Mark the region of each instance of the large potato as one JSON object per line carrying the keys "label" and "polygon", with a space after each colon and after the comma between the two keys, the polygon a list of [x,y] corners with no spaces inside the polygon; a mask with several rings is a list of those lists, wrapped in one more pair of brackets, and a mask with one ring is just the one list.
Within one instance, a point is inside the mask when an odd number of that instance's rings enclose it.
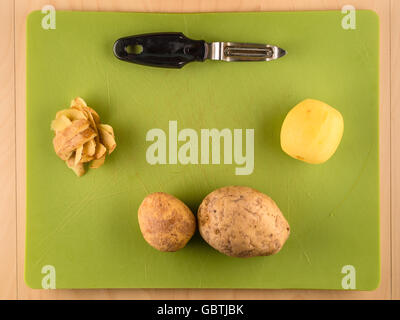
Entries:
{"label": "large potato", "polygon": [[199,208],[197,217],[200,233],[204,240],[214,248],[219,251],[229,256],[240,257],[244,257],[263,256],[275,254],[281,249],[288,237],[290,232],[289,225],[276,204],[270,197],[252,188],[239,186],[231,186],[218,189],[209,194],[202,202]]}
{"label": "large potato", "polygon": [[196,227],[196,220],[193,214],[187,206],[181,201],[170,194],[158,192],[148,195],[141,204],[138,211],[138,218],[140,229],[145,240],[153,247],[158,250],[171,252],[176,251],[184,247],[193,235]]}

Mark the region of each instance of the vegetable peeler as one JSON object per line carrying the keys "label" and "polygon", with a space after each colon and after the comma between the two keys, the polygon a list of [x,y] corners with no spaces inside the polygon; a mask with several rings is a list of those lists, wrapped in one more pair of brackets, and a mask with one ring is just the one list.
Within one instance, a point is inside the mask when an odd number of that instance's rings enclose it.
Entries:
{"label": "vegetable peeler", "polygon": [[242,43],[232,42],[214,42],[208,43],[203,40],[193,40],[188,38],[183,34],[178,32],[156,33],[138,35],[121,38],[116,41],[113,48],[114,54],[118,59],[125,61],[154,67],[177,68],[181,68],[188,63],[194,61],[203,61],[207,59],[227,61],[268,61],[275,60],[285,55],[286,51],[276,46],[267,44]]}

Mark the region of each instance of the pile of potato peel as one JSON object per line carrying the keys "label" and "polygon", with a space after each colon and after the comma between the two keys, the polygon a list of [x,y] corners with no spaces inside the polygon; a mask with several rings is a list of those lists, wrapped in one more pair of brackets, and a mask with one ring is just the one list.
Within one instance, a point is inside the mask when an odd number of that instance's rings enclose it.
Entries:
{"label": "pile of potato peel", "polygon": [[54,149],[59,158],[65,161],[68,167],[72,169],[78,176],[82,176],[85,172],[84,164],[90,162],[90,168],[98,168],[104,164],[107,153],[111,154],[116,147],[114,132],[112,126],[100,123],[100,118],[97,112],[87,105],[82,98],[78,97],[71,101],[70,108],[59,111],[51,124],[51,129],[55,132],[55,136],[53,140]]}

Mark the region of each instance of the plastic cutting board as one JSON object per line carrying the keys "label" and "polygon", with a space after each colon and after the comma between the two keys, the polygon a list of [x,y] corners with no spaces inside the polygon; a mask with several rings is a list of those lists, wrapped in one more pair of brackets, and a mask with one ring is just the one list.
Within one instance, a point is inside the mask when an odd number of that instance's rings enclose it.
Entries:
{"label": "plastic cutting board", "polygon": [[[379,20],[373,11],[356,11],[356,29],[343,30],[341,11],[178,14],[166,14],[56,11],[56,29],[42,29],[43,13],[34,11],[27,20],[27,214],[25,280],[31,288],[41,288],[52,271],[57,288],[285,288],[348,289],[350,270],[357,290],[372,290],[378,286],[380,275],[379,240],[378,85]],[[137,220],[137,208],[148,193],[159,191],[171,193],[185,202],[195,212],[203,197],[213,190],[226,185],[248,185],[274,198],[291,225],[291,235],[281,252],[274,256],[243,259],[224,256],[206,244],[197,233],[184,250],[174,253],[161,253],[149,246],[142,237]],[[288,55],[274,62],[235,63],[207,61],[203,63],[192,63],[179,70],[145,67],[120,61],[113,56],[112,47],[115,40],[123,36],[160,31],[179,31],[193,39],[277,44],[288,51]],[[236,165],[151,165],[146,162],[146,151],[151,143],[146,141],[146,133],[153,128],[161,128],[168,134],[168,123],[177,120],[178,129],[227,128],[253,128],[255,133],[255,155],[254,172],[250,175],[235,176]],[[69,107],[70,99],[80,95],[100,114],[102,122],[111,124],[115,129],[118,146],[102,168],[88,171],[82,178],[77,178],[53,152],[50,124],[58,110]],[[305,97],[319,99],[337,108],[344,116],[345,128],[343,139],[335,155],[326,164],[312,165],[292,159],[281,151],[279,143],[280,127],[287,112]]]}

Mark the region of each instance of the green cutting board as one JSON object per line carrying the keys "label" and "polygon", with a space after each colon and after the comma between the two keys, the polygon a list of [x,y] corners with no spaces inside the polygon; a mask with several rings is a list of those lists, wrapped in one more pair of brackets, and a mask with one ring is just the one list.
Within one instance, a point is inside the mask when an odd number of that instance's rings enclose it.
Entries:
{"label": "green cutting board", "polygon": [[[25,279],[30,288],[40,288],[55,279],[56,288],[288,288],[343,289],[353,282],[357,290],[371,290],[378,287],[380,276],[379,239],[378,85],[379,20],[372,11],[356,11],[356,29],[343,30],[342,19],[346,16],[339,11],[181,14],[163,14],[56,11],[56,29],[42,29],[42,12],[34,12],[28,17],[27,48],[27,217]],[[181,199],[195,212],[203,198],[214,189],[227,185],[246,185],[262,191],[274,199],[291,225],[291,235],[281,252],[274,256],[243,259],[224,256],[205,243],[197,232],[185,248],[175,253],[161,253],[149,246],[140,233],[137,218],[138,206],[148,193],[160,191],[170,193]],[[180,31],[190,38],[211,41],[232,41],[276,44],[289,52],[284,58],[270,62],[216,62],[192,63],[179,70],[147,67],[123,62],[115,58],[112,51],[114,40],[124,36],[161,31]],[[146,150],[152,144],[146,140],[147,131],[161,127],[168,135],[168,123],[177,120],[178,130],[191,127],[198,132],[203,128],[254,129],[254,172],[249,175],[235,175],[236,164],[184,165],[150,165],[146,160]],[[69,107],[70,99],[80,96],[98,111],[103,121],[114,126],[118,147],[101,169],[89,171],[80,179],[54,154],[50,124],[58,110]],[[342,141],[335,155],[325,164],[311,165],[291,158],[281,151],[279,139],[283,118],[293,106],[305,98],[319,99],[337,108],[344,117],[345,129]]]}

